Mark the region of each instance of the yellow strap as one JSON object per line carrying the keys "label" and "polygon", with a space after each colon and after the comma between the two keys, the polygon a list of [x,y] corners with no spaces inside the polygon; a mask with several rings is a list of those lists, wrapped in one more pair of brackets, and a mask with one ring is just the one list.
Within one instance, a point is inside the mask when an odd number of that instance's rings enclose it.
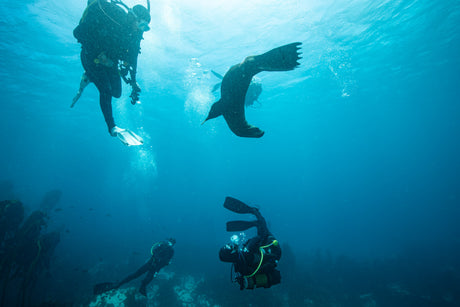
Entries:
{"label": "yellow strap", "polygon": [[151,254],[153,257],[153,251],[156,247],[160,245],[160,242],[156,242],[156,243],[152,245],[151,250]]}
{"label": "yellow strap", "polygon": [[278,241],[277,240],[273,240],[270,244],[263,246],[259,247],[259,248],[261,255],[259,263],[256,269],[252,274],[244,276],[245,278],[249,278],[253,276],[257,273],[260,268],[263,261],[264,254],[262,250],[273,245],[278,245]]}

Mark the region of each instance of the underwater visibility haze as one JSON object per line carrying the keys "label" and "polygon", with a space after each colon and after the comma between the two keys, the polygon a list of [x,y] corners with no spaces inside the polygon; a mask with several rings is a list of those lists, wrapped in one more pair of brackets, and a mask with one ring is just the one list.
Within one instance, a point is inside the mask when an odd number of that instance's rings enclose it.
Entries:
{"label": "underwater visibility haze", "polygon": [[[99,92],[91,83],[73,108],[69,108],[84,72],[80,61],[80,45],[72,34],[88,2],[83,0],[5,0],[0,7],[1,102],[0,107],[0,201],[17,199],[23,203],[26,216],[39,209],[47,212],[46,232],[61,234],[46,274],[41,274],[26,300],[33,307],[50,301],[59,306],[99,306],[91,292],[96,283],[121,279],[147,261],[153,243],[172,237],[177,240],[173,261],[150,283],[148,298],[136,303],[152,306],[460,306],[460,48],[460,0],[429,1],[425,0],[310,0],[152,1],[150,31],[144,33],[138,63],[137,81],[141,87],[140,104],[131,105],[128,86],[124,85],[122,97],[112,101],[116,123],[142,136],[143,146],[125,146],[109,134],[99,106]],[[269,289],[241,290],[230,281],[230,264],[219,262],[218,251],[230,238],[224,223],[236,217],[221,206],[228,195],[260,209],[284,251],[279,263],[282,283]],[[221,93],[212,89],[220,81],[212,71],[222,75],[233,65],[249,57],[292,42],[302,42],[300,66],[291,71],[258,73],[262,90],[257,102],[246,108],[246,119],[266,133],[259,139],[234,136],[222,116],[200,125]],[[17,293],[10,289],[5,302],[16,303]],[[147,4],[143,1],[125,0],[126,5]],[[138,280],[126,286],[138,287]]]}

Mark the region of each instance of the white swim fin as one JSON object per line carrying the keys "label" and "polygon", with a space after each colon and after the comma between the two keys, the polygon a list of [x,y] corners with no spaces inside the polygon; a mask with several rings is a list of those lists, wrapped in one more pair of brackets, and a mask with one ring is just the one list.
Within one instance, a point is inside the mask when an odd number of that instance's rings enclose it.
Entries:
{"label": "white swim fin", "polygon": [[143,139],[139,136],[133,132],[127,129],[123,129],[116,126],[111,131],[112,136],[116,136],[122,143],[128,146],[136,146],[143,145]]}
{"label": "white swim fin", "polygon": [[70,108],[73,108],[81,96],[83,92],[87,85],[91,83],[85,72],[82,75],[82,76],[79,89],[76,94],[72,101]]}

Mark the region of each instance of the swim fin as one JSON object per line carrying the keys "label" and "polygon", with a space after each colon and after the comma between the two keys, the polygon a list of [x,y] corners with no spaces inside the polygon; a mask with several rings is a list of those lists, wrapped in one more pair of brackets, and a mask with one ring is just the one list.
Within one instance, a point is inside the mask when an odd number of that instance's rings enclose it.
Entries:
{"label": "swim fin", "polygon": [[258,224],[258,222],[256,221],[230,221],[226,223],[226,228],[228,232],[233,232],[244,231],[252,227],[256,227]]}
{"label": "swim fin", "polygon": [[128,146],[135,146],[142,145],[143,143],[143,139],[139,136],[133,132],[127,129],[123,129],[116,126],[112,128],[111,133],[112,136],[116,136],[122,143]]}
{"label": "swim fin", "polygon": [[114,289],[117,288],[115,283],[109,282],[106,282],[102,283],[95,285],[93,289],[93,293],[96,295],[102,294],[103,293]]}
{"label": "swim fin", "polygon": [[250,213],[254,214],[255,210],[254,208],[249,206],[242,202],[232,197],[226,197],[224,204],[225,208],[236,213],[244,214],[246,213]]}
{"label": "swim fin", "polygon": [[91,82],[84,71],[84,73],[82,75],[79,89],[74,98],[70,107],[71,108],[73,108],[81,96],[83,92],[87,85],[91,83]]}

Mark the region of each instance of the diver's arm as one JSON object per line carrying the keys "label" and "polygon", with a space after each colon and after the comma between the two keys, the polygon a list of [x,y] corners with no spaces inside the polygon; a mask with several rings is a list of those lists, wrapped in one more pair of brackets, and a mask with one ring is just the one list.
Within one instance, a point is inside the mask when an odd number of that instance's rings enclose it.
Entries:
{"label": "diver's arm", "polygon": [[139,99],[139,94],[141,91],[141,89],[138,84],[136,80],[138,55],[140,52],[140,40],[136,40],[136,43],[133,48],[130,48],[128,52],[128,60],[130,79],[130,84],[132,88],[132,91],[130,96],[131,98],[131,102],[133,105],[136,104]]}
{"label": "diver's arm", "polygon": [[138,56],[140,53],[140,42],[142,38],[141,36],[140,38],[135,40],[131,45],[128,50],[127,57],[127,62],[130,68],[129,71],[131,79],[135,85],[136,81],[137,67]]}

